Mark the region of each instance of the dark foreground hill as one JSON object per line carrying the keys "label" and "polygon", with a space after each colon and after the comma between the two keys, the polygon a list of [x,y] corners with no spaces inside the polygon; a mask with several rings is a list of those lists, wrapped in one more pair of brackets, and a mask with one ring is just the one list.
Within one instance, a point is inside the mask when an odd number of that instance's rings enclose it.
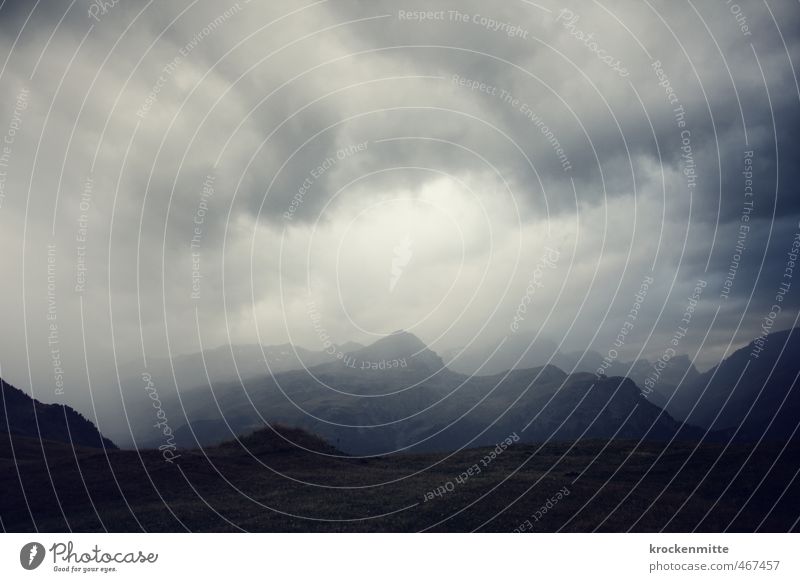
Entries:
{"label": "dark foreground hill", "polygon": [[264,430],[236,442],[201,450],[184,450],[170,463],[156,450],[136,451],[77,449],[58,443],[0,434],[0,522],[6,531],[416,531],[615,531],[786,531],[798,529],[800,484],[795,477],[800,466],[799,445],[778,446],[666,444],[595,440],[544,445],[522,444],[465,450],[455,454],[419,454],[357,459],[341,456],[333,447],[299,429]]}
{"label": "dark foreground hill", "polygon": [[116,448],[112,442],[104,438],[93,424],[69,406],[57,404],[46,404],[32,398],[20,390],[0,379],[0,433],[10,433],[15,435],[65,443],[73,443],[77,446]]}

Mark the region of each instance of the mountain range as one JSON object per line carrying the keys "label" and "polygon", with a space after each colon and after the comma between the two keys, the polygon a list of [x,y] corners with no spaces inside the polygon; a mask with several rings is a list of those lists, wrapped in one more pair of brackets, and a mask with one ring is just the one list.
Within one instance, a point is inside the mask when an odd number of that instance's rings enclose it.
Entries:
{"label": "mountain range", "polygon": [[800,375],[800,329],[795,328],[770,334],[743,347],[708,371],[671,388],[660,387],[664,407],[672,415],[687,422],[742,440],[770,439],[783,441],[797,437],[800,417],[800,387],[797,382]]}
{"label": "mountain range", "polygon": [[[639,388],[654,366],[645,360],[611,366],[605,376],[577,369],[595,366],[593,353],[561,354],[546,347],[547,359],[563,364],[571,373],[551,364],[528,367],[519,366],[538,354],[520,356],[512,346],[492,363],[491,370],[502,364],[516,367],[491,374],[465,374],[450,353],[443,359],[413,334],[400,330],[367,346],[351,343],[318,353],[287,345],[271,347],[251,346],[219,348],[198,354],[148,362],[147,382],[133,375],[123,382],[125,421],[117,423],[112,438],[125,446],[143,449],[163,446],[168,426],[170,444],[184,449],[213,446],[278,423],[308,430],[347,455],[368,456],[404,452],[447,451],[494,444],[514,434],[524,442],[571,441],[590,438],[665,441],[795,439],[800,407],[796,381],[800,371],[798,330],[786,330],[761,338],[756,358],[752,342],[704,373],[698,373],[687,356],[673,358],[652,391]],[[51,439],[91,446],[113,446],[92,424],[69,407],[43,404],[3,383],[4,409],[12,433]]]}
{"label": "mountain range", "polygon": [[[653,370],[654,363],[644,358],[631,362],[616,360],[604,361],[604,356],[597,351],[567,352],[561,351],[555,342],[523,333],[516,333],[491,344],[449,350],[442,355],[451,370],[468,375],[492,375],[501,373],[505,370],[531,368],[549,364],[568,372],[583,372],[594,373],[602,367],[606,376],[622,376],[630,378],[639,386],[644,386],[646,379]],[[683,354],[671,358],[666,366],[661,372],[659,382],[661,386],[674,387],[680,383],[696,379],[700,373],[687,355]]]}
{"label": "mountain range", "polygon": [[[356,455],[376,455],[402,451],[438,451],[492,444],[515,433],[525,441],[570,440],[581,438],[618,438],[666,440],[674,437],[692,441],[702,435],[700,428],[685,426],[645,398],[633,380],[621,377],[600,377],[584,372],[569,374],[552,365],[508,371],[488,376],[471,376],[448,369],[443,360],[414,335],[401,330],[362,348],[347,353],[343,358],[300,369],[211,384],[177,395],[161,395],[161,400],[173,425],[177,445],[188,448],[213,445],[276,423],[300,427],[320,436],[346,453]],[[157,446],[162,436],[152,429],[152,410],[137,426],[137,418],[131,418],[139,447]]]}

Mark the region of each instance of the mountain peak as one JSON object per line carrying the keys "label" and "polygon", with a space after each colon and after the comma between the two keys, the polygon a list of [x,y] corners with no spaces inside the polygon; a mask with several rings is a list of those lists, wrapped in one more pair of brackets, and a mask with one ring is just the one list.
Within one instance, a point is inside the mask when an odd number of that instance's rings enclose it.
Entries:
{"label": "mountain peak", "polygon": [[426,344],[415,335],[404,330],[398,330],[386,336],[380,338],[365,348],[358,351],[362,352],[366,350],[383,352],[385,351],[400,355],[401,354],[408,357],[418,352],[428,349]]}
{"label": "mountain peak", "polygon": [[431,371],[436,371],[444,366],[442,360],[436,353],[429,349],[425,343],[412,333],[402,330],[398,330],[388,335],[361,349],[351,353],[356,360],[379,366],[397,362],[393,367],[402,368],[424,368]]}

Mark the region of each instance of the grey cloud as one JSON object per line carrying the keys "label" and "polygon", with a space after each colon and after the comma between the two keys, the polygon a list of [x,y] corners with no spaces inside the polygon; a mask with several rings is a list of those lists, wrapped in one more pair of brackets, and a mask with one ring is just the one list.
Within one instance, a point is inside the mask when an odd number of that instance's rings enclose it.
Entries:
{"label": "grey cloud", "polygon": [[[231,341],[279,343],[290,336],[301,344],[319,347],[308,313],[307,282],[335,340],[369,340],[369,331],[411,328],[430,311],[434,314],[413,330],[442,350],[462,344],[464,336],[488,342],[504,335],[544,243],[560,245],[562,260],[538,298],[540,308],[525,322],[527,332],[543,331],[570,349],[604,349],[651,264],[656,285],[635,334],[645,356],[660,353],[696,279],[710,282],[685,351],[696,349],[714,315],[741,219],[743,195],[742,158],[746,147],[753,148],[758,196],[741,268],[704,347],[703,363],[710,366],[731,341],[741,344],[754,335],[780,280],[798,220],[796,148],[798,97],[792,62],[799,60],[796,5],[770,2],[790,55],[764,6],[746,7],[750,36],[744,36],[724,4],[695,5],[714,35],[712,39],[690,5],[663,2],[607,5],[636,38],[597,5],[570,6],[600,47],[623,60],[631,75],[621,78],[556,20],[562,5],[544,2],[550,13],[519,1],[491,7],[479,2],[332,2],[309,8],[262,28],[299,7],[294,2],[240,4],[154,3],[126,33],[124,29],[145,4],[122,2],[96,23],[87,17],[87,2],[78,2],[41,53],[66,6],[43,2],[36,8],[1,77],[0,136],[12,118],[14,97],[23,85],[31,90],[0,213],[4,283],[3,317],[10,329],[0,345],[0,364],[12,383],[48,391],[52,373],[46,338],[46,242],[57,244],[59,320],[73,403],[87,405],[79,302],[83,299],[88,358],[101,384],[113,387],[111,331],[119,360],[138,360],[143,337],[147,353],[186,352]],[[698,182],[690,199],[683,170],[680,129],[649,59],[659,59],[686,112]],[[81,194],[95,151],[94,188],[88,223],[87,288],[81,296],[73,291]],[[456,10],[520,28],[526,39],[474,22],[400,20],[400,10]],[[192,301],[192,240],[205,177],[214,174],[214,190],[200,229],[201,299]],[[0,48],[6,55],[30,10],[29,3],[6,2],[0,12]],[[388,289],[394,250],[408,232],[417,237],[405,280]],[[459,234],[444,217],[438,242],[427,204],[438,196],[449,203],[456,223],[466,225],[462,264]],[[392,208],[369,224],[353,220],[365,207]],[[368,147],[317,171],[343,148],[365,142]],[[310,175],[311,182],[289,221],[284,216]],[[798,301],[790,295],[780,323],[790,323]],[[23,304],[27,310],[28,353],[21,349]],[[452,75],[486,84],[484,91],[457,84]],[[143,116],[136,115],[157,85],[159,92]],[[54,237],[50,234],[56,192],[60,192]],[[459,192],[460,181],[476,190],[475,197]],[[559,146],[570,163],[566,172],[555,150]],[[33,362],[32,382],[27,381],[27,353]],[[672,27],[692,63],[659,17]]]}

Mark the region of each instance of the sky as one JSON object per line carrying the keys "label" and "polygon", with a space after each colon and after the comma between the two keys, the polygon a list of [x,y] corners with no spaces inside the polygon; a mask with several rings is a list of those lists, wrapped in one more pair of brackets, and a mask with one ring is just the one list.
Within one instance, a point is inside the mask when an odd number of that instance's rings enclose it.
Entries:
{"label": "sky", "polygon": [[147,369],[147,361],[229,344],[294,344],[318,351],[327,341],[368,343],[399,328],[413,332],[438,352],[493,345],[503,338],[553,342],[562,351],[617,351],[619,360],[656,359],[672,348],[705,369],[764,332],[795,326],[800,282],[791,276],[800,228],[797,151],[800,10],[796,2],[528,2],[255,1],[5,1],[0,4],[0,285],[0,376],[42,400],[64,402],[88,412],[116,390],[116,366]]}

